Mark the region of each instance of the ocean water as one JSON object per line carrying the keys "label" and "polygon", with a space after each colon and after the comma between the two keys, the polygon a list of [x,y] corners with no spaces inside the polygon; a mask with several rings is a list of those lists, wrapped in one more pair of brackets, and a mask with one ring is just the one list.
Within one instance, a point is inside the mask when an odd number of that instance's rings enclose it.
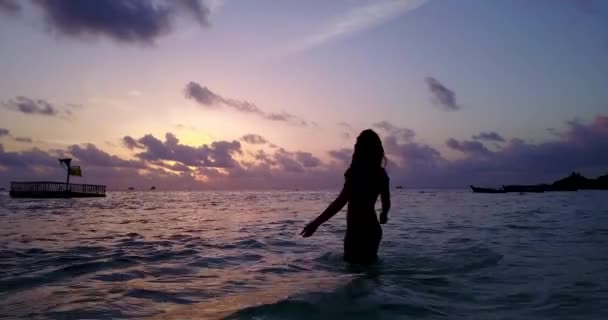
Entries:
{"label": "ocean water", "polygon": [[474,194],[466,190],[394,190],[389,224],[385,225],[379,264],[365,267],[348,265],[342,261],[342,241],[345,229],[345,216],[342,212],[320,228],[312,238],[303,239],[298,234],[303,226],[323,210],[336,195],[335,191],[305,192],[111,192],[106,199],[11,200],[7,194],[0,194],[0,319],[109,319],[132,318],[175,319],[608,319],[608,191],[534,194]]}

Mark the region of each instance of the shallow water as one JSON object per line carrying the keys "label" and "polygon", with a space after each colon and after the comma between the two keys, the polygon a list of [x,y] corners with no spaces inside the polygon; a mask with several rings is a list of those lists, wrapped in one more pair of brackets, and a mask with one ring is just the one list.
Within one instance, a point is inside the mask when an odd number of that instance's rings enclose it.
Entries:
{"label": "shallow water", "polygon": [[371,267],[350,266],[342,262],[342,240],[345,228],[344,214],[340,213],[306,240],[297,236],[304,224],[322,211],[336,192],[116,192],[103,199],[23,200],[0,196],[0,318],[58,319],[150,317],[164,319],[410,319],[608,319],[608,193],[599,191],[535,194],[474,194],[467,191],[398,190],[393,192],[393,207],[381,246],[381,262]]}

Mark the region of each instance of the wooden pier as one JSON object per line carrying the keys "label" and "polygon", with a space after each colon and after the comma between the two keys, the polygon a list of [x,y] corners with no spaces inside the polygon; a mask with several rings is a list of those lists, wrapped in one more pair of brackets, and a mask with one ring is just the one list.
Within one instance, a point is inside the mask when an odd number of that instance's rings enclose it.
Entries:
{"label": "wooden pier", "polygon": [[78,184],[73,184],[61,182],[37,181],[32,182],[11,182],[10,195],[12,197],[25,198],[61,198],[84,197],[105,197],[106,186],[102,185]]}

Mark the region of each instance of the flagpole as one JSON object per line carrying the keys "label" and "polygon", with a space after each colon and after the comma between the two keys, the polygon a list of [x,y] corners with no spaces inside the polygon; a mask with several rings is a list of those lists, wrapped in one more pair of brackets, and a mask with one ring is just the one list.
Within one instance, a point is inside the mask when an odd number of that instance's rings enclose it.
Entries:
{"label": "flagpole", "polygon": [[69,189],[70,171],[71,161],[73,159],[62,159],[62,161],[66,164],[67,168],[66,186],[66,192],[67,192],[71,191]]}

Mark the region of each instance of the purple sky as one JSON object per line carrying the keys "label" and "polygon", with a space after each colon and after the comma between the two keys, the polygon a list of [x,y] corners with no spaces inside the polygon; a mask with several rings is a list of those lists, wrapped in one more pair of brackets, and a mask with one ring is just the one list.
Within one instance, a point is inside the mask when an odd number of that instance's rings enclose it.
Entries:
{"label": "purple sky", "polygon": [[67,0],[35,1],[0,0],[0,118],[0,186],[7,186],[9,181],[64,179],[56,158],[68,156],[83,168],[83,176],[72,181],[108,185],[110,189],[157,187],[167,189],[335,188],[342,184],[357,133],[371,127],[383,137],[392,184],[410,187],[463,187],[471,184],[490,185],[549,182],[576,170],[590,176],[608,173],[608,81],[608,2],[589,0],[489,1],[389,0],[367,1],[258,1],[254,2],[181,0],[177,1]]}

